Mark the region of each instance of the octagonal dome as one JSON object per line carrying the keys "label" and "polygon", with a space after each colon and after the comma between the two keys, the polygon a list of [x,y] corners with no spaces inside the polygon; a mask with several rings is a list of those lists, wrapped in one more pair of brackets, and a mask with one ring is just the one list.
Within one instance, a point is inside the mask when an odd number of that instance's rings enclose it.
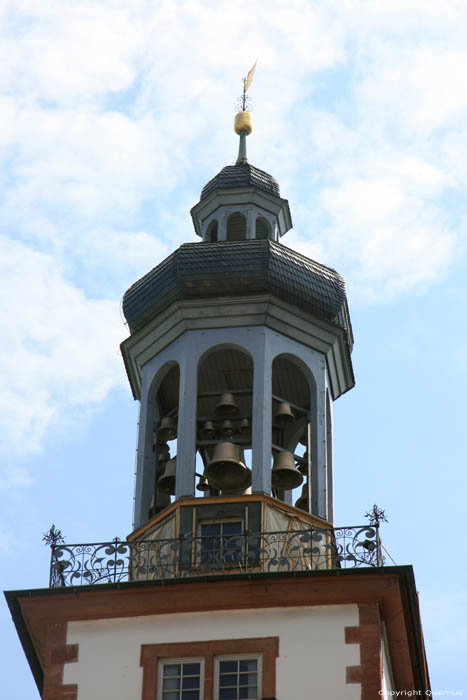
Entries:
{"label": "octagonal dome", "polygon": [[203,187],[200,198],[202,200],[206,197],[213,191],[217,189],[228,189],[248,187],[254,186],[280,198],[280,192],[278,183],[273,177],[264,171],[248,163],[242,164],[229,165],[225,167]]}

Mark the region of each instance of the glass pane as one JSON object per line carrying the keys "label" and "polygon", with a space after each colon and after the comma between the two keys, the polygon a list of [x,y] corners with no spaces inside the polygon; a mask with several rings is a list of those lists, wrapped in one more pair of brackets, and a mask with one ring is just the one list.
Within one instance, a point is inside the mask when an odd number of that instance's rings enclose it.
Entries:
{"label": "glass pane", "polygon": [[198,690],[192,690],[188,691],[182,691],[182,700],[200,700],[200,691]]}
{"label": "glass pane", "polygon": [[250,687],[240,688],[238,696],[239,700],[249,699],[247,700],[252,699],[257,700],[257,688],[256,686],[254,687]]}
{"label": "glass pane", "polygon": [[199,675],[200,673],[200,663],[184,663],[183,666],[183,675]]}
{"label": "glass pane", "polygon": [[237,686],[237,674],[221,674],[220,677],[220,686]]}
{"label": "glass pane", "polygon": [[240,660],[240,671],[242,672],[255,671],[257,670],[257,659],[249,659],[247,660]]}
{"label": "glass pane", "polygon": [[252,673],[248,674],[240,674],[239,679],[239,685],[256,685],[257,681],[257,674],[255,673]]}
{"label": "glass pane", "polygon": [[230,661],[220,661],[220,673],[236,673],[238,668],[238,661],[234,660]]}
{"label": "glass pane", "polygon": [[182,688],[185,689],[192,689],[199,688],[200,686],[200,680],[199,676],[190,676],[188,677],[184,677],[183,679],[183,683]]}
{"label": "glass pane", "polygon": [[179,700],[179,696],[180,697],[178,692],[165,692],[164,690],[163,695],[163,700]]}
{"label": "glass pane", "polygon": [[221,523],[214,523],[212,524],[203,524],[201,527],[201,533],[203,537],[213,537],[221,535]]}
{"label": "glass pane", "polygon": [[240,522],[227,522],[223,523],[223,535],[227,536],[232,535],[236,535],[241,534],[242,528],[242,523]]}
{"label": "glass pane", "polygon": [[164,677],[167,676],[175,676],[180,675],[181,671],[181,665],[179,664],[167,664],[165,665],[164,666]]}
{"label": "glass pane", "polygon": [[222,688],[219,692],[219,700],[237,700],[238,696],[237,694],[237,690],[234,688]]}
{"label": "glass pane", "polygon": [[163,689],[166,690],[176,690],[180,688],[180,679],[178,678],[164,678],[163,681]]}

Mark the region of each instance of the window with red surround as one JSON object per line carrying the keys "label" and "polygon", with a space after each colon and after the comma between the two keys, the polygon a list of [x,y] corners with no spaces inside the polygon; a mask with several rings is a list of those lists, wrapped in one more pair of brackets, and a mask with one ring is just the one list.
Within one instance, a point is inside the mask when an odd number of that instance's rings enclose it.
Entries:
{"label": "window with red surround", "polygon": [[[171,666],[170,672],[175,674],[176,678],[181,679],[185,676],[193,683],[196,675],[194,665],[199,663],[200,700],[215,700],[222,697],[219,684],[232,688],[234,684],[240,697],[252,697],[244,694],[246,685],[254,679],[253,659],[259,660],[256,666],[258,675],[257,686],[261,691],[260,699],[274,700],[276,689],[276,660],[279,649],[279,637],[274,637],[218,640],[199,642],[189,642],[142,645],[140,663],[143,668],[143,685],[142,700],[159,700],[162,695],[162,679],[157,677],[167,668]],[[225,660],[229,661],[238,660],[238,668],[235,684],[231,679],[235,673],[225,664]],[[249,681],[246,675],[240,672],[246,660],[250,660],[250,667]],[[183,698],[183,692],[175,690],[174,697]]]}

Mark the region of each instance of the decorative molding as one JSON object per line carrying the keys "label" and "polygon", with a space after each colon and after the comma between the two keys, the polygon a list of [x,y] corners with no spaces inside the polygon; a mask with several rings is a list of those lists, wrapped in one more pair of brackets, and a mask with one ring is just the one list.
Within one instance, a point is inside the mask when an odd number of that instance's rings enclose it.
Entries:
{"label": "decorative molding", "polygon": [[214,656],[233,654],[262,654],[262,697],[274,697],[276,688],[276,661],[279,651],[279,637],[266,637],[264,638],[255,638],[218,640],[198,642],[190,642],[142,645],[140,659],[140,664],[143,668],[143,685],[142,700],[155,700],[157,691],[158,660],[163,659],[186,657],[204,657],[205,661],[204,682],[204,700],[212,700],[213,696]]}
{"label": "decorative molding", "polygon": [[67,622],[59,622],[47,624],[45,651],[44,656],[44,679],[42,695],[42,700],[77,700],[78,688],[77,684],[63,684],[63,676],[64,664],[78,661],[78,644],[70,645],[66,643],[67,627]]}
{"label": "decorative molding", "polygon": [[271,295],[260,294],[253,296],[208,298],[200,300],[182,300],[176,301],[150,321],[147,325],[124,340],[120,346],[132,392],[135,399],[141,399],[142,367],[185,332],[192,330],[205,330],[213,328],[232,328],[258,326],[265,326],[323,354],[326,358],[333,399],[337,398],[354,386],[354,378],[344,329],[318,318],[294,305],[289,304]]}

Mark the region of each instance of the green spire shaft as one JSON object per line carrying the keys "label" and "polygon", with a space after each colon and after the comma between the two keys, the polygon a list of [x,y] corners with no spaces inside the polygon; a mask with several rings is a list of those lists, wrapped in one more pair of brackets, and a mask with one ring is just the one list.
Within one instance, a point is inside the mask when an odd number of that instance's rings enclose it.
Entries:
{"label": "green spire shaft", "polygon": [[246,145],[246,137],[249,132],[242,130],[239,136],[239,149],[236,164],[247,164],[248,162],[247,158]]}

